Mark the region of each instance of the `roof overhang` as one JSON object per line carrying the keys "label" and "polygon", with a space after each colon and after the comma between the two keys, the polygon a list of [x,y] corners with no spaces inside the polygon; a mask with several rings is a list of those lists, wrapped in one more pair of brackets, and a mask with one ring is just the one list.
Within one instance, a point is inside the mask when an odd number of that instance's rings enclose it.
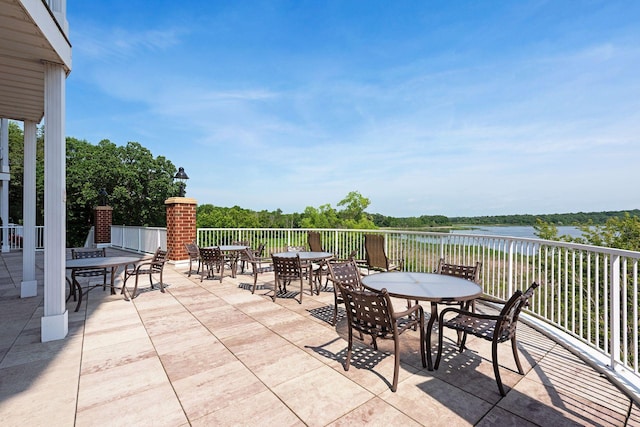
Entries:
{"label": "roof overhang", "polygon": [[71,45],[61,25],[43,0],[0,0],[0,117],[14,120],[40,122],[44,115],[45,82],[44,64],[47,62],[59,64],[66,70],[67,74],[71,71]]}

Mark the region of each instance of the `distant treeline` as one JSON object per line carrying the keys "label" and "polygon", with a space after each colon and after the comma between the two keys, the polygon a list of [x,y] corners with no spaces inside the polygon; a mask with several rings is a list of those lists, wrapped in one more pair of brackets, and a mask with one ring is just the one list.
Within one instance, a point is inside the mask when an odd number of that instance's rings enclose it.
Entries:
{"label": "distant treeline", "polygon": [[511,215],[468,217],[447,217],[441,215],[397,218],[389,217],[379,214],[372,214],[371,216],[375,225],[379,227],[406,228],[412,228],[465,225],[527,225],[531,226],[536,225],[536,219],[538,218],[547,223],[558,226],[565,225],[585,225],[591,223],[597,225],[602,225],[609,219],[615,217],[622,217],[626,212],[631,216],[640,217],[640,209],[617,211],[565,213],[567,214]]}
{"label": "distant treeline", "polygon": [[[341,210],[332,209],[328,204],[318,209],[307,207],[303,213],[285,214],[280,209],[271,212],[264,210],[259,212],[234,206],[230,208],[214,206],[210,204],[199,205],[197,209],[197,227],[202,228],[212,227],[251,228],[371,228],[371,221],[361,226],[353,218],[360,216],[368,218],[372,221],[373,227],[404,229],[416,229],[436,227],[444,228],[471,225],[519,225],[532,226],[537,225],[537,218],[548,224],[556,226],[567,225],[602,225],[612,218],[622,218],[627,212],[630,217],[640,217],[640,210],[581,213],[528,215],[511,215],[468,217],[449,217],[442,215],[425,215],[417,217],[391,217],[380,214],[369,214],[353,207],[364,206],[363,203],[348,203],[343,205]],[[357,202],[362,199],[355,197]]]}

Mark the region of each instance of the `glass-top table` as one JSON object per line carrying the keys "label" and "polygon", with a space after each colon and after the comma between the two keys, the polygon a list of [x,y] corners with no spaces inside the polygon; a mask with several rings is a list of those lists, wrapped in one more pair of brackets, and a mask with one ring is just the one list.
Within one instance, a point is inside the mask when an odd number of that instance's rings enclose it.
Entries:
{"label": "glass-top table", "polygon": [[[66,269],[71,270],[71,281],[67,278],[70,285],[70,294],[67,301],[73,294],[75,298],[75,289],[79,292],[78,301],[75,311],[79,311],[83,296],[83,289],[76,278],[75,273],[84,270],[99,269],[103,268],[107,269],[111,269],[111,279],[110,286],[112,295],[115,293],[115,274],[118,268],[132,264],[134,265],[143,260],[139,257],[121,256],[109,256],[105,257],[84,258],[66,259]],[[127,298],[125,285],[123,282],[121,293]],[[103,285],[94,285],[86,288],[87,292],[97,286]]]}
{"label": "glass-top table", "polygon": [[431,332],[438,315],[437,304],[447,302],[458,302],[463,303],[472,301],[482,295],[482,287],[471,281],[453,276],[431,273],[401,272],[383,272],[363,277],[362,282],[365,287],[380,292],[384,287],[391,296],[410,300],[427,301],[431,303],[431,315],[427,324],[426,337],[426,346],[428,365],[428,370],[433,370],[431,351]]}

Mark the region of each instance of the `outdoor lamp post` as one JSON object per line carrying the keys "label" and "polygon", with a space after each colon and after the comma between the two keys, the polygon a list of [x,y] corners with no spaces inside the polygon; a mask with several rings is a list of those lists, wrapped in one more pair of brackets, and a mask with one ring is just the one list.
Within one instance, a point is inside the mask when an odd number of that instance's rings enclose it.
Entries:
{"label": "outdoor lamp post", "polygon": [[185,192],[186,180],[189,179],[189,178],[185,172],[183,167],[178,167],[178,171],[174,177],[174,179],[178,181],[178,185],[179,189],[178,197],[185,197]]}
{"label": "outdoor lamp post", "polygon": [[105,188],[101,188],[98,193],[100,200],[100,206],[106,206],[107,202],[108,194]]}

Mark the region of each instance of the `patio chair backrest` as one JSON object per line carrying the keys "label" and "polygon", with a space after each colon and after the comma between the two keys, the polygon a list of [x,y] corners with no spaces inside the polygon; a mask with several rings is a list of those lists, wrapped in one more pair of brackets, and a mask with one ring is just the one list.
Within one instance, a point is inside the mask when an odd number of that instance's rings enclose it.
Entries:
{"label": "patio chair backrest", "polygon": [[395,321],[393,319],[393,307],[389,296],[385,288],[379,292],[371,291],[363,289],[352,289],[336,281],[336,285],[340,291],[346,307],[347,317],[349,325],[354,329],[375,338],[384,338],[390,335],[396,337],[398,333]]}
{"label": "patio chair backrest", "polygon": [[199,259],[199,249],[197,244],[195,243],[185,243],[185,248],[190,259],[195,260]]}
{"label": "patio chair backrest", "polygon": [[251,263],[256,261],[256,257],[255,253],[252,249],[248,248],[244,248],[240,253],[240,259],[244,261],[247,261]]}
{"label": "patio chair backrest", "polygon": [[151,268],[156,271],[161,271],[164,267],[164,265],[168,260],[170,249],[164,250],[158,247],[151,261]]}
{"label": "patio chair backrest", "polygon": [[323,250],[321,242],[321,236],[319,232],[315,231],[309,231],[308,234],[308,244],[311,251],[316,252],[322,252]]}
{"label": "patio chair backrest", "polygon": [[[527,306],[529,301],[539,284],[534,282],[524,293],[518,289],[507,302],[501,311],[499,316],[501,320],[496,324],[494,334],[496,342],[505,342],[515,336],[519,316],[523,308]],[[492,339],[488,337],[485,339]]]}
{"label": "patio chair backrest", "polygon": [[261,242],[255,250],[253,250],[255,256],[258,257],[262,257],[266,246],[267,245],[263,242],[262,244]]}
{"label": "patio chair backrest", "polygon": [[274,273],[277,278],[284,280],[298,279],[302,277],[303,273],[301,262],[299,256],[291,257],[281,257],[273,255],[272,254],[272,258]]}
{"label": "patio chair backrest", "polygon": [[216,265],[220,263],[224,263],[224,255],[219,247],[211,247],[207,248],[200,248],[200,258],[203,265],[209,266]]}
{"label": "patio chair backrest", "polygon": [[329,274],[333,283],[339,283],[343,286],[353,289],[362,289],[362,285],[361,276],[358,268],[356,264],[353,260],[351,260],[344,262],[332,263],[328,263]]}
{"label": "patio chair backrest", "polygon": [[[99,258],[106,257],[106,252],[105,248],[72,248],[71,253],[72,259],[76,259]],[[75,271],[74,274],[77,277],[89,277],[104,276],[106,281],[107,268],[97,268],[95,269],[83,269]]]}
{"label": "patio chair backrest", "polygon": [[72,258],[75,259],[93,258],[106,257],[105,248],[101,248],[97,249],[93,248],[89,249],[81,248],[72,248],[71,251]]}
{"label": "patio chair backrest", "polygon": [[371,268],[376,269],[388,270],[389,266],[388,258],[385,252],[384,244],[384,235],[372,234],[365,234],[365,249],[367,265]]}
{"label": "patio chair backrest", "polygon": [[440,274],[462,278],[479,284],[480,280],[479,279],[482,263],[477,261],[475,265],[464,265],[450,264],[445,262],[444,258],[441,258],[439,261],[436,273]]}

